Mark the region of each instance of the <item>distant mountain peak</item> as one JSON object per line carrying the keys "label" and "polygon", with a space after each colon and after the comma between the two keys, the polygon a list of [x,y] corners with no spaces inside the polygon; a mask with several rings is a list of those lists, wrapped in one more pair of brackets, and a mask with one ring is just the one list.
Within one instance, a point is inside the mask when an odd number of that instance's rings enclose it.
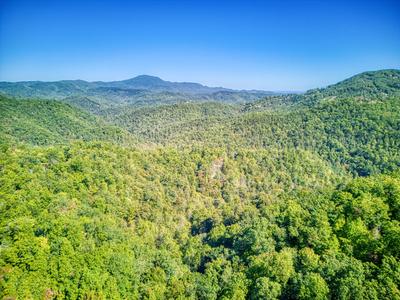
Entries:
{"label": "distant mountain peak", "polygon": [[150,75],[142,74],[143,75],[139,75],[130,79],[127,80],[146,80],[159,81],[163,82],[165,81],[160,78],[159,77]]}
{"label": "distant mountain peak", "polygon": [[110,86],[127,89],[137,89],[150,90],[158,92],[171,92],[193,94],[209,94],[214,92],[228,90],[224,88],[215,88],[202,85],[198,83],[188,82],[177,82],[167,81],[160,78],[156,76],[147,75],[143,74],[132,78],[120,81],[116,81],[105,83],[108,86]]}
{"label": "distant mountain peak", "polygon": [[121,82],[130,83],[141,84],[148,85],[161,84],[165,84],[166,82],[160,78],[155,76],[147,75],[140,75],[126,80],[124,80]]}

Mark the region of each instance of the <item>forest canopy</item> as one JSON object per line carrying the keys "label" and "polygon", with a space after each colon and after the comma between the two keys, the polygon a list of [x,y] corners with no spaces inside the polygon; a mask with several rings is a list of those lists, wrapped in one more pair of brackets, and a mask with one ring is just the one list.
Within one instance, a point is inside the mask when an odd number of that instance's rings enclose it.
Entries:
{"label": "forest canopy", "polygon": [[7,299],[400,299],[400,72],[395,69],[361,74],[334,85],[302,94],[268,96],[256,101],[240,102],[193,101],[170,103],[149,103],[145,105],[98,103],[84,93],[85,101],[72,101],[65,85],[61,96],[54,100],[13,98],[13,93],[0,97],[0,296]]}

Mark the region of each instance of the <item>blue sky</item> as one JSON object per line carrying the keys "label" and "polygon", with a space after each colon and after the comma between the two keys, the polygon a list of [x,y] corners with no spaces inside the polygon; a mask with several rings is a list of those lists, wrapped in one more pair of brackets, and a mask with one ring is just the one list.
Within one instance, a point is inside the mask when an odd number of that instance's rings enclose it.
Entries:
{"label": "blue sky", "polygon": [[0,0],[0,81],[81,79],[88,80],[120,80],[143,74],[156,75],[166,80],[199,82],[208,85],[235,88],[277,90],[303,90],[327,85],[363,71],[387,68],[400,68],[400,1],[379,0],[373,1],[215,1],[101,1],[39,1]]}

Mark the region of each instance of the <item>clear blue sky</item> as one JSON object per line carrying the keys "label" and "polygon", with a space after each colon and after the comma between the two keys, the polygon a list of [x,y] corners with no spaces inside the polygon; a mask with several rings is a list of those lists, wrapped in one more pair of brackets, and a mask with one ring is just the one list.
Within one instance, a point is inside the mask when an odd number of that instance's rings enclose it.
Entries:
{"label": "clear blue sky", "polygon": [[210,1],[206,0],[190,1],[80,1],[0,0],[0,81],[80,79],[89,80],[116,80],[129,78],[141,74],[155,75],[170,81],[193,81],[209,85],[236,88],[276,90],[302,90],[326,85],[363,71],[387,68],[400,68],[400,1],[379,0],[373,1],[300,1]]}

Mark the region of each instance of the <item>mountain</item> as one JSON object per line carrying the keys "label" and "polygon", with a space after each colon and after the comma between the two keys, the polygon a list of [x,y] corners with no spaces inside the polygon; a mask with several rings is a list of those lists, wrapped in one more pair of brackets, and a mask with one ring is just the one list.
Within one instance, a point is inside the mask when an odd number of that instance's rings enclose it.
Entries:
{"label": "mountain", "polygon": [[[163,80],[158,77],[146,75],[142,75],[126,80],[120,81],[116,81],[105,83],[106,86],[123,88],[128,89],[133,89],[157,91],[168,92],[183,93],[192,94],[208,94],[220,91],[233,91],[228,89],[222,88],[213,88],[202,85],[197,83],[185,82],[172,82]],[[103,83],[99,83],[97,84],[103,85]]]}
{"label": "mountain", "polygon": [[65,97],[81,93],[83,93],[89,89],[92,85],[88,82],[80,80],[63,80],[65,81],[48,82],[34,81],[12,82],[0,82],[0,92],[6,95],[24,98],[34,98],[57,99],[61,99]]}
{"label": "mountain", "polygon": [[[259,99],[267,95],[271,95],[276,93],[264,91],[238,91],[222,88],[214,88],[205,86],[197,83],[181,82],[173,82],[165,81],[157,77],[145,75],[141,75],[134,78],[120,81],[104,82],[88,82],[81,80],[69,80],[50,82],[31,81],[19,82],[0,82],[0,93],[6,95],[25,99],[30,98],[53,99],[62,100],[75,98],[76,99],[85,98],[104,108],[117,105],[147,105],[173,103],[189,101],[193,102],[218,101],[233,103],[241,103]],[[79,105],[80,101],[72,101]],[[93,110],[90,106],[89,110]]]}

